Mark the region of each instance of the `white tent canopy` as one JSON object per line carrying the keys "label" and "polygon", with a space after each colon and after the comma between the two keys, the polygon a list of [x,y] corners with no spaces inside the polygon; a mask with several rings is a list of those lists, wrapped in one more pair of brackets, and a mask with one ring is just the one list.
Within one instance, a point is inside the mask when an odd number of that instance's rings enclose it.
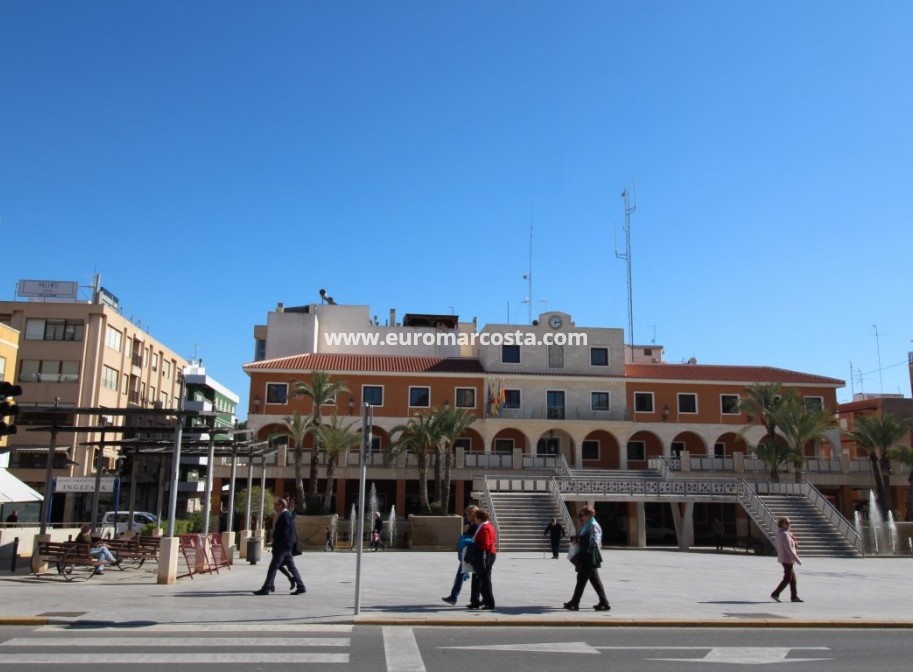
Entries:
{"label": "white tent canopy", "polygon": [[0,468],[0,503],[14,503],[39,502],[43,500],[42,495],[17,478],[5,468]]}

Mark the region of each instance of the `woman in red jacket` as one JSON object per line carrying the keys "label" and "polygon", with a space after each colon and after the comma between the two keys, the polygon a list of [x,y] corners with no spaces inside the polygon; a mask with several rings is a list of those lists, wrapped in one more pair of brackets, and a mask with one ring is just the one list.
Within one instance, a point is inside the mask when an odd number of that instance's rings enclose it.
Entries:
{"label": "woman in red jacket", "polygon": [[486,509],[477,509],[473,514],[474,521],[478,526],[473,538],[472,562],[474,570],[471,587],[471,599],[468,608],[474,609],[493,610],[495,606],[491,582],[491,570],[496,558],[496,533],[489,519],[490,515]]}

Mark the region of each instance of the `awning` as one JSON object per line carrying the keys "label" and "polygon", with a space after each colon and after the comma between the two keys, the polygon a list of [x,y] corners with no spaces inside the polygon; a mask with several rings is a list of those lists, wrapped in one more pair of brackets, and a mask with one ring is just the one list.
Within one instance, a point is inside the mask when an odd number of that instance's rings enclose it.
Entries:
{"label": "awning", "polygon": [[20,480],[4,468],[0,468],[0,503],[22,503],[39,501],[43,501],[43,496]]}

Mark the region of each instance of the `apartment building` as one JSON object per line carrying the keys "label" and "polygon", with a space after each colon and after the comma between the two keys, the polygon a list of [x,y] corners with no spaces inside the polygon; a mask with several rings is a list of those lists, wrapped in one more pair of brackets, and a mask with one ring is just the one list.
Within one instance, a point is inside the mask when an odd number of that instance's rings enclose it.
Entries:
{"label": "apartment building", "polygon": [[[662,345],[625,346],[621,328],[578,327],[570,315],[555,310],[541,314],[532,325],[477,325],[454,316],[423,315],[416,322],[408,313],[399,324],[394,313],[382,327],[366,306],[340,306],[324,304],[272,311],[265,325],[255,327],[255,360],[243,366],[250,379],[249,427],[263,440],[284,431],[283,417],[313,412],[308,399],[293,397],[294,387],[319,369],[346,383],[349,392],[320,410],[324,418],[334,413],[358,420],[358,410],[365,401],[373,406],[373,451],[367,473],[383,509],[409,513],[417,508],[418,484],[412,456],[383,460],[391,445],[391,431],[416,414],[447,405],[471,410],[478,419],[457,443],[452,500],[455,511],[467,503],[480,476],[550,478],[559,469],[582,474],[606,471],[635,473],[650,468],[653,458],[663,458],[674,468],[710,477],[766,478],[765,467],[752,453],[765,428],[740,411],[739,402],[748,385],[775,382],[794,390],[810,405],[836,410],[836,391],[845,384],[838,379],[766,366],[730,366],[664,362]],[[839,430],[833,430],[821,441],[807,445],[805,476],[848,516],[871,487],[871,473],[842,446]],[[357,494],[357,451],[351,452],[337,470],[336,512],[345,516]],[[668,521],[672,514],[661,504],[622,501],[600,504],[603,519],[645,515]],[[281,494],[293,492],[292,464],[286,449],[281,446],[274,463],[267,467],[267,484]],[[735,505],[705,505],[694,510],[698,528],[718,516],[730,522],[741,516]],[[343,334],[353,334],[361,324],[395,346],[361,340],[347,348]]]}
{"label": "apartment building", "polygon": [[[21,333],[18,361],[11,370],[7,364],[6,377],[22,387],[18,434],[9,438],[11,472],[40,492],[44,491],[47,454],[50,443],[49,433],[28,431],[30,427],[48,425],[50,418],[29,409],[34,406],[51,405],[76,408],[101,407],[116,409],[165,409],[177,407],[180,393],[180,373],[189,362],[121,315],[106,293],[96,292],[93,301],[63,300],[0,301],[0,326],[4,325]],[[79,432],[61,433],[56,437],[53,477],[94,476],[96,463],[95,448],[83,443],[100,439],[99,433]],[[88,520],[92,494],[56,494],[52,498],[51,521]],[[145,492],[136,508],[148,505],[154,497],[158,481],[158,471],[152,463],[144,460],[137,471]],[[150,430],[163,422],[149,417],[111,416],[107,419],[109,425],[149,426]],[[117,448],[107,447],[103,451],[102,467],[113,474],[123,469]],[[66,420],[76,426],[96,423],[96,419],[74,415]]]}

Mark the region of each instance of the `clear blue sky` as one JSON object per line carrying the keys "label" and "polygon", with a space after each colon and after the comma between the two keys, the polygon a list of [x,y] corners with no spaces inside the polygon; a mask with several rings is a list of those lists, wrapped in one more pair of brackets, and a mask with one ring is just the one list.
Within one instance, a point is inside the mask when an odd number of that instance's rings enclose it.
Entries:
{"label": "clear blue sky", "polygon": [[[0,298],[11,299],[18,278],[90,281],[94,272],[151,334],[188,358],[196,349],[211,375],[247,399],[247,378],[239,367],[253,358],[252,330],[274,306],[314,303],[322,286],[341,303],[367,304],[383,321],[389,311],[456,313],[471,320],[525,322],[529,227],[534,220],[533,267],[535,308],[570,312],[579,326],[626,326],[625,264],[614,256],[623,221],[621,191],[636,180],[637,206],[632,228],[635,341],[665,345],[668,361],[776,366],[845,379],[841,400],[850,398],[850,361],[863,374],[854,391],[911,393],[906,358],[913,345],[910,262],[913,240],[913,3],[816,1],[512,2],[467,1],[330,2],[134,1],[60,2],[0,0],[0,238],[4,246]],[[881,376],[874,327],[880,332]]]}

